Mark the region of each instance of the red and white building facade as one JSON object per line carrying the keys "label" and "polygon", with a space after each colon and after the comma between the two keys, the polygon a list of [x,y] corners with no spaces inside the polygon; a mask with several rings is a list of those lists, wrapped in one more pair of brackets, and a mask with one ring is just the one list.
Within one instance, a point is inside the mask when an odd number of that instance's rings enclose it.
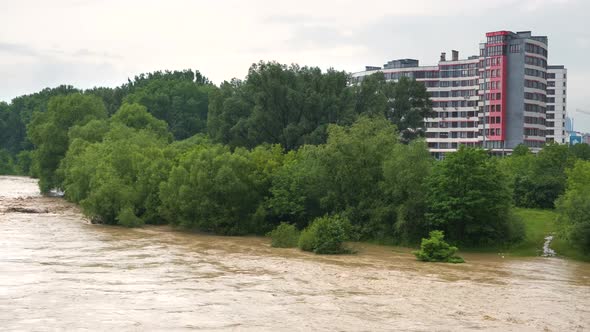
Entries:
{"label": "red and white building facade", "polygon": [[397,80],[403,75],[424,83],[431,97],[436,117],[425,120],[426,138],[430,150],[436,157],[443,157],[444,153],[455,151],[461,145],[484,147],[496,153],[508,153],[519,144],[525,144],[534,151],[538,151],[546,141],[548,134],[546,124],[547,100],[547,61],[548,49],[547,36],[534,36],[529,32],[498,31],[486,33],[486,42],[480,45],[480,55],[459,59],[458,51],[453,51],[450,61],[443,52],[437,66],[419,66],[418,61],[411,59],[393,60],[382,67],[367,67],[365,71],[352,74],[353,84],[360,82],[365,76],[380,72],[385,76],[386,80]]}

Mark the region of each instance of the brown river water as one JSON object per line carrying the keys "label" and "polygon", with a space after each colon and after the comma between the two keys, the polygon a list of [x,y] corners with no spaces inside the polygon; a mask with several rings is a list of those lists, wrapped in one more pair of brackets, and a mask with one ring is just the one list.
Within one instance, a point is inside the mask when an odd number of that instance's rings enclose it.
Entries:
{"label": "brown river water", "polygon": [[0,331],[106,330],[117,331],[187,330],[308,331],[459,331],[465,330],[502,331],[590,331],[590,264],[552,257],[512,258],[494,254],[463,254],[468,263],[456,265],[417,262],[407,249],[361,244],[353,245],[360,251],[356,255],[318,256],[293,249],[270,249],[269,239],[254,237],[223,237],[176,232],[167,227],[150,227],[131,229],[89,224],[75,206],[59,198],[41,197],[33,179],[14,177],[0,177]]}

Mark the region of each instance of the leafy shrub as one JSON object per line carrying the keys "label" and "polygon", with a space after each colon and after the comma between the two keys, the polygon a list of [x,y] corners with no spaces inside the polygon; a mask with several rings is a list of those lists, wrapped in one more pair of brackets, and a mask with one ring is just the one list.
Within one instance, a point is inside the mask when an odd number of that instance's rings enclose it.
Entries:
{"label": "leafy shrub", "polygon": [[586,161],[577,161],[574,167],[567,171],[568,176],[567,183],[567,190],[557,201],[557,206],[559,214],[560,235],[564,237],[571,245],[586,254],[590,254],[590,162]]}
{"label": "leafy shrub", "polygon": [[312,227],[312,225],[310,225],[301,232],[298,243],[298,247],[302,250],[305,251],[309,251],[313,252],[315,247],[315,231]]}
{"label": "leafy shrub", "polygon": [[118,218],[118,224],[125,227],[138,227],[143,225],[144,224],[142,220],[138,217],[136,216],[131,207],[126,207],[122,208],[118,215],[117,220]]}
{"label": "leafy shrub", "polygon": [[458,248],[450,245],[444,241],[444,233],[441,231],[432,231],[429,233],[430,237],[429,239],[423,238],[421,244],[421,250],[413,252],[418,259],[419,260],[429,262],[439,262],[462,263],[465,261],[460,257],[455,255]]}
{"label": "leafy shrub", "polygon": [[267,234],[271,237],[271,246],[278,248],[288,248],[297,247],[300,235],[299,232],[295,226],[284,222],[283,222],[272,231]]}
{"label": "leafy shrub", "polygon": [[350,228],[350,222],[344,217],[336,215],[337,216],[327,216],[316,218],[301,234],[298,245],[301,250],[308,251],[312,251],[317,254],[338,254],[348,252],[343,246],[343,242],[347,240]]}
{"label": "leafy shrub", "polygon": [[521,217],[511,212],[509,216],[509,221],[507,225],[507,230],[506,234],[508,235],[507,242],[513,244],[521,242],[525,240],[526,234],[525,226],[524,221]]}

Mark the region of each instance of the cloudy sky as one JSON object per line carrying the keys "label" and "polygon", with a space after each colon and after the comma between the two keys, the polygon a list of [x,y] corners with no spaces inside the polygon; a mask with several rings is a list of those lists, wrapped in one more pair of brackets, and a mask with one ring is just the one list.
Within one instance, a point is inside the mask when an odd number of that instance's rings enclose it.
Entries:
{"label": "cloudy sky", "polygon": [[365,65],[381,65],[388,60],[407,57],[419,59],[423,65],[435,65],[441,51],[459,50],[462,57],[476,53],[486,31],[503,30],[521,31],[526,30],[549,37],[550,64],[565,64],[569,71],[568,92],[569,113],[574,116],[577,129],[590,132],[590,115],[575,113],[576,108],[590,111],[590,91],[585,84],[590,75],[590,1],[586,0],[401,0],[308,0],[288,1],[266,0],[59,0],[0,1],[0,100],[8,101],[16,96],[63,84],[69,84],[82,88],[119,85],[138,73],[168,69],[198,69],[216,83],[236,77],[243,78],[251,64],[260,60],[269,60],[350,71],[362,70]]}

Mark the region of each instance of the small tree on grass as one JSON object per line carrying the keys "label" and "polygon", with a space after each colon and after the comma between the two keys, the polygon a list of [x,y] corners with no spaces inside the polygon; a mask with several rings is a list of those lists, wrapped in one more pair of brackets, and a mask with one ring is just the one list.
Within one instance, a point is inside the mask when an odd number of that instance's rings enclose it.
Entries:
{"label": "small tree on grass", "polygon": [[444,241],[444,233],[441,231],[433,231],[429,232],[430,238],[423,238],[421,244],[421,250],[413,252],[414,254],[419,260],[429,262],[439,262],[460,263],[464,262],[463,258],[454,255],[459,248],[450,245]]}
{"label": "small tree on grass", "polygon": [[287,223],[282,222],[279,226],[272,231],[267,234],[271,237],[271,246],[279,248],[288,248],[297,247],[298,241],[299,241],[300,233],[295,226]]}

